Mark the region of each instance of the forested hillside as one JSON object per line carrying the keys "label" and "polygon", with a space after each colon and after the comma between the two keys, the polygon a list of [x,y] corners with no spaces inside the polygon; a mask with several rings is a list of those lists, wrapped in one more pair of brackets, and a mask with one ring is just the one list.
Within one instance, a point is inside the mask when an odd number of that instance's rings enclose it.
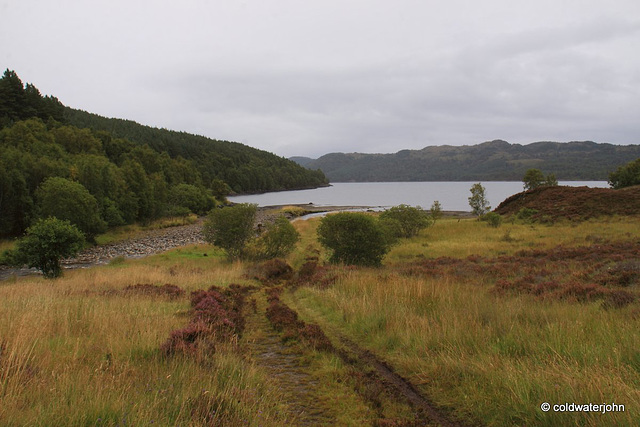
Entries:
{"label": "forested hillside", "polygon": [[51,216],[67,219],[77,225],[84,221],[84,231],[89,237],[112,226],[140,221],[144,222],[167,215],[183,215],[190,212],[203,214],[230,192],[254,192],[316,187],[327,183],[322,172],[308,170],[289,160],[237,143],[212,140],[204,137],[143,126],[131,121],[102,118],[96,115],[67,108],[54,97],[41,95],[33,84],[24,85],[15,72],[7,70],[0,80],[0,236],[19,236],[37,218]]}
{"label": "forested hillside", "polygon": [[107,118],[71,108],[65,108],[64,116],[68,123],[77,127],[105,131],[117,138],[125,138],[138,144],[146,144],[155,151],[168,153],[171,158],[180,157],[192,161],[199,172],[206,187],[217,179],[225,181],[235,192],[240,193],[312,188],[328,184],[323,172],[304,168],[292,161],[265,151],[234,142],[215,140],[202,136],[145,126],[129,120]]}
{"label": "forested hillside", "polygon": [[526,171],[531,168],[541,169],[545,174],[554,173],[559,180],[608,180],[608,174],[620,166],[640,157],[640,145],[632,145],[624,146],[591,142],[571,142],[567,143],[547,142],[538,142],[526,145],[510,144],[504,141],[498,140],[471,146],[430,146],[420,150],[405,150],[392,154],[331,153],[312,161],[305,160],[301,162],[307,167],[322,170],[332,182],[420,181],[458,181],[521,180]]}

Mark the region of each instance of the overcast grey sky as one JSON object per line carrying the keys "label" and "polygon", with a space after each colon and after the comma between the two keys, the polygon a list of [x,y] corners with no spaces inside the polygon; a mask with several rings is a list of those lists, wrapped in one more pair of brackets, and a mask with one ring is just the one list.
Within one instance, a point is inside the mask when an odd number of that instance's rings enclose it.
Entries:
{"label": "overcast grey sky", "polygon": [[66,105],[110,117],[127,118],[144,124],[240,142],[287,157],[297,155],[316,157],[329,152],[392,152],[434,145],[470,145],[497,138],[523,144],[541,140],[589,140],[621,144],[640,143],[640,0],[384,0],[171,0],[0,0],[0,67],[15,70],[24,82],[34,83],[43,93],[55,95]]}

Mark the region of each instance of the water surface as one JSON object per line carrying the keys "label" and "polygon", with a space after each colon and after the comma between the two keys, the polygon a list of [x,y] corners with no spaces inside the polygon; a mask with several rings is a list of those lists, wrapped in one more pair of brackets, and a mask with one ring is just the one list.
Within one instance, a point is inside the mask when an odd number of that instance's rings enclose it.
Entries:
{"label": "water surface", "polygon": [[[471,211],[467,198],[471,195],[470,189],[475,182],[368,182],[364,183],[334,183],[329,187],[307,190],[287,191],[229,197],[229,200],[235,203],[255,203],[261,206],[300,204],[313,204],[317,206],[352,206],[387,207],[404,204],[429,208],[435,200],[439,201],[443,210],[454,211]],[[486,195],[492,208],[497,207],[500,202],[512,195],[523,191],[523,183],[519,181],[507,182],[488,181],[481,184],[485,187]],[[561,181],[559,185],[599,187],[608,187],[608,183],[604,181]]]}

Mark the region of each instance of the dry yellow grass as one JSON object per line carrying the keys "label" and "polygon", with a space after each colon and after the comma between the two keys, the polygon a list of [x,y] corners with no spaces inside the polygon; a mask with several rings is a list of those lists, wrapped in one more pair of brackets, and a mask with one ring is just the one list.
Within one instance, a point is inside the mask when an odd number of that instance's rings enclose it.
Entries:
{"label": "dry yellow grass", "polygon": [[166,357],[158,350],[172,331],[184,327],[188,320],[188,297],[172,300],[163,297],[122,293],[124,287],[141,283],[159,284],[174,283],[186,290],[208,287],[213,284],[224,286],[241,280],[242,267],[212,256],[204,257],[198,249],[190,248],[151,258],[91,269],[68,272],[64,278],[52,282],[35,277],[0,283],[0,425],[199,425],[222,424],[281,425],[285,420],[279,410],[282,405],[278,393],[260,370],[246,361],[233,347],[220,346],[205,358]]}
{"label": "dry yellow grass", "polygon": [[[419,236],[395,247],[384,261],[386,269],[345,269],[336,284],[326,289],[300,288],[289,300],[306,318],[321,324],[329,330],[337,330],[378,353],[421,387],[436,403],[453,411],[463,419],[490,425],[637,425],[640,421],[640,355],[640,317],[638,303],[621,309],[604,310],[600,302],[582,303],[538,299],[530,295],[497,295],[491,291],[495,280],[478,274],[408,275],[394,268],[422,258],[450,257],[465,258],[470,255],[492,256],[511,254],[524,249],[546,249],[558,246],[581,247],[608,241],[637,241],[640,224],[624,217],[578,224],[560,224],[556,226],[509,224],[495,230],[478,221],[442,220]],[[545,413],[539,409],[542,402],[559,403],[616,403],[625,405],[625,411],[612,413]],[[505,229],[511,229],[511,242],[504,239]],[[313,233],[313,224],[308,224],[304,231]],[[579,277],[582,272],[569,270],[569,274]]]}

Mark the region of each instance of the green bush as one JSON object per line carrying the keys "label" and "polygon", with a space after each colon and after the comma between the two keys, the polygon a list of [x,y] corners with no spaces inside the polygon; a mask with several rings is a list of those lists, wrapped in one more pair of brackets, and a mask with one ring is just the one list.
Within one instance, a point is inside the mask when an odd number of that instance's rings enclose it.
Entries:
{"label": "green bush", "polygon": [[203,233],[206,241],[219,247],[227,251],[229,259],[234,259],[239,258],[244,255],[245,248],[247,244],[254,236],[254,226],[257,210],[257,204],[239,204],[231,207],[227,207],[219,209],[213,209],[209,214],[203,226]]}
{"label": "green bush", "polygon": [[393,207],[381,213],[379,217],[383,226],[390,230],[393,236],[407,238],[415,236],[423,229],[432,225],[433,221],[430,215],[419,206],[415,207],[403,204]]}
{"label": "green bush", "polygon": [[522,221],[526,223],[532,222],[534,216],[540,211],[536,210],[537,209],[522,207],[515,216],[516,219]]}
{"label": "green bush", "polygon": [[609,183],[613,189],[618,189],[636,185],[640,185],[640,158],[625,165],[620,167],[614,172],[610,173],[609,178]]}
{"label": "green bush", "polygon": [[257,240],[256,245],[258,258],[268,259],[285,256],[292,252],[300,237],[297,231],[287,218],[283,216],[279,216],[274,222],[267,225],[265,230]]}
{"label": "green bush", "polygon": [[370,266],[379,266],[383,258],[390,248],[391,243],[381,224],[373,217],[367,214],[348,212],[342,212],[324,217],[318,228],[318,240],[325,247],[332,251],[330,262]]}
{"label": "green bush", "polygon": [[18,241],[15,256],[15,261],[39,269],[46,278],[55,278],[62,275],[62,270],[60,264],[60,259],[75,256],[84,244],[84,235],[79,229],[68,221],[52,217],[45,219],[40,219],[32,226],[27,229],[25,237]]}
{"label": "green bush", "polygon": [[502,217],[498,214],[494,212],[489,212],[484,215],[480,218],[484,221],[486,221],[489,226],[496,228],[500,227],[500,226],[502,222]]}

